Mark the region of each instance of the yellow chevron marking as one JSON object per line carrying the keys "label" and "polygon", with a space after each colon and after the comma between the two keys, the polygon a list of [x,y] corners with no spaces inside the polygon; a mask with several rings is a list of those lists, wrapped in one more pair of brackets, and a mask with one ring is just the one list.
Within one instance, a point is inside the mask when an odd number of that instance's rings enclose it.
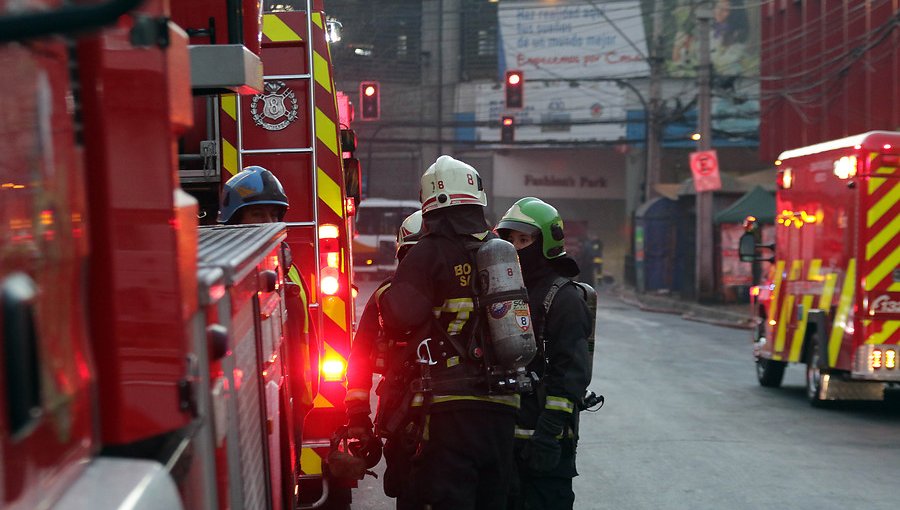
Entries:
{"label": "yellow chevron marking", "polygon": [[237,109],[236,104],[236,94],[228,94],[220,96],[220,103],[222,111],[228,115],[232,120],[236,120],[236,113]]}
{"label": "yellow chevron marking", "polygon": [[326,398],[324,397],[322,393],[318,393],[313,402],[313,406],[318,409],[333,408],[334,404]]}
{"label": "yellow chevron marking", "polygon": [[894,292],[900,292],[900,282],[896,282],[898,283],[893,283],[888,289],[889,291]]}
{"label": "yellow chevron marking", "polygon": [[812,281],[822,281],[826,278],[820,272],[822,261],[821,259],[811,259],[809,267],[807,274],[807,280]]}
{"label": "yellow chevron marking", "polygon": [[801,273],[803,263],[803,259],[793,260],[792,263],[790,272],[788,276],[788,281],[796,281],[799,277]]}
{"label": "yellow chevron marking", "polygon": [[779,353],[783,352],[786,339],[786,327],[794,306],[795,296],[793,295],[786,295],[784,303],[782,307],[777,328],[777,332],[775,346],[774,350]]}
{"label": "yellow chevron marking", "polygon": [[[332,345],[325,341],[324,343],[323,341],[325,352],[324,356],[331,359],[336,359],[346,363],[346,359],[344,355],[337,351]],[[342,299],[340,303],[343,303]]]}
{"label": "yellow chevron marking", "polygon": [[856,276],[856,259],[850,259],[845,276],[837,309],[832,325],[832,329],[828,347],[829,366],[833,366],[836,364],[841,342],[847,325],[847,321],[853,300]]}
{"label": "yellow chevron marking", "polygon": [[329,206],[339,217],[343,217],[342,206],[342,194],[340,186],[327,174],[321,168],[317,168],[317,178],[318,194],[319,198]]}
{"label": "yellow chevron marking", "polygon": [[322,459],[314,449],[305,447],[301,449],[300,460],[302,472],[308,475],[322,475]]}
{"label": "yellow chevron marking", "polygon": [[[775,341],[774,351],[779,353],[783,353],[786,340],[786,334],[787,326],[793,312],[794,304],[796,296],[792,294],[786,296],[780,312],[779,321]],[[788,275],[787,281],[796,281],[800,274],[802,267],[803,261],[799,259],[792,261],[790,271]]]}
{"label": "yellow chevron marking", "polygon": [[774,287],[771,299],[768,315],[768,321],[770,322],[775,319],[775,315],[781,288],[783,271],[784,269],[785,261],[780,260],[776,262],[775,274],[775,278],[773,283]]}
{"label": "yellow chevron marking", "polygon": [[900,200],[900,183],[896,183],[890,191],[868,210],[867,215],[867,227],[871,227],[873,225],[894,205]]}
{"label": "yellow chevron marking", "polygon": [[323,28],[322,17],[322,13],[320,12],[314,12],[311,17],[313,23],[319,27],[320,29]]}
{"label": "yellow chevron marking", "polygon": [[884,344],[900,327],[900,321],[893,320],[884,322],[883,326],[881,331],[870,335],[865,342],[867,344]]}
{"label": "yellow chevron marking", "polygon": [[895,218],[889,225],[876,235],[872,237],[866,246],[866,259],[871,260],[878,252],[880,250],[900,232],[900,222]]}
{"label": "yellow chevron marking", "polygon": [[324,298],[322,305],[323,310],[329,318],[345,331],[347,331],[346,309],[344,300],[336,296],[328,296]]}
{"label": "yellow chevron marking", "polygon": [[[888,181],[886,178],[882,178],[870,177],[868,188],[868,194],[871,195],[883,184]],[[879,175],[890,175],[894,173],[896,169],[888,167],[882,167],[877,169],[875,173]]]}
{"label": "yellow chevron marking", "polygon": [[825,282],[823,286],[823,290],[819,301],[818,308],[821,310],[826,311],[830,310],[837,279],[837,273],[830,273],[825,276]]}
{"label": "yellow chevron marking", "polygon": [[299,35],[275,14],[265,14],[263,21],[263,34],[274,42],[302,41],[301,35]]}
{"label": "yellow chevron marking", "polygon": [[323,112],[317,107],[315,113],[316,119],[316,136],[321,141],[336,155],[340,156],[338,149],[337,133],[335,123]]}
{"label": "yellow chevron marking", "polygon": [[802,313],[798,320],[798,324],[793,336],[788,360],[792,362],[796,362],[800,361],[800,355],[808,324],[808,314],[814,298],[814,295],[804,295],[802,298]]}
{"label": "yellow chevron marking", "polygon": [[891,254],[887,257],[873,270],[869,273],[865,279],[865,289],[868,291],[875,289],[890,273],[900,265],[900,245],[898,245]]}
{"label": "yellow chevron marking", "polygon": [[223,138],[222,141],[222,162],[223,166],[231,175],[235,175],[238,171],[238,154],[236,148],[227,140]]}
{"label": "yellow chevron marking", "polygon": [[[783,353],[787,336],[787,327],[792,315],[796,298],[795,294],[790,294],[786,296],[780,312],[779,321],[775,341],[775,346],[774,350],[779,353]],[[801,272],[803,261],[798,259],[792,261],[787,280],[789,282],[797,280]],[[782,354],[779,359],[784,359]]]}
{"label": "yellow chevron marking", "polygon": [[326,92],[331,93],[332,91],[330,70],[329,69],[328,61],[317,52],[314,52],[313,57],[313,62],[314,76],[317,83],[324,88]]}

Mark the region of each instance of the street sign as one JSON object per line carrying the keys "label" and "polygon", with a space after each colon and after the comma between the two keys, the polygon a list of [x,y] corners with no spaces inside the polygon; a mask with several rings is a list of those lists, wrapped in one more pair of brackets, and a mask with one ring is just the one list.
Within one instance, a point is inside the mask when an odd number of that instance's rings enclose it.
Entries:
{"label": "street sign", "polygon": [[715,150],[693,152],[690,155],[690,164],[693,176],[694,187],[697,192],[715,191],[721,189],[721,182],[717,159],[717,155]]}

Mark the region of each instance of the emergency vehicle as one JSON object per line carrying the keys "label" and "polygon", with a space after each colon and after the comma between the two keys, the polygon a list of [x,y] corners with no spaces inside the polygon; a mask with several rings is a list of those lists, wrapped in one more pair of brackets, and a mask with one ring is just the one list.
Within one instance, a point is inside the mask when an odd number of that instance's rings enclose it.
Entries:
{"label": "emergency vehicle", "polygon": [[[308,383],[305,391],[294,392],[297,430],[302,431],[301,474],[303,501],[311,504],[328,497],[348,499],[350,487],[345,482],[323,487],[327,470],[323,467],[333,433],[344,423],[344,381],[354,318],[350,235],[351,215],[359,198],[359,163],[351,157],[356,144],[352,131],[341,129],[327,33],[333,29],[323,11],[322,0],[264,2],[261,25],[252,13],[243,15],[244,25],[258,26],[254,41],[259,44],[263,73],[260,92],[244,94],[244,88],[232,87],[223,94],[195,98],[194,115],[203,120],[183,139],[181,180],[184,187],[200,200],[208,214],[214,216],[221,185],[244,167],[257,164],[273,172],[284,186],[290,205],[284,220],[287,225],[287,241],[293,255],[293,267],[288,276],[295,284],[308,288],[307,304],[315,332],[302,379]],[[191,40],[206,51],[217,49],[210,31],[209,12],[218,13],[214,26],[224,26],[228,19],[221,1],[209,0],[205,9],[199,2],[184,2],[173,8],[174,19],[195,36]],[[221,72],[218,55],[192,54],[192,66],[212,73]],[[195,91],[208,93],[211,87],[195,81]]]}
{"label": "emergency vehicle", "polygon": [[[197,116],[191,94],[212,91],[265,92],[259,57],[251,48],[261,15],[257,1],[231,0],[221,14],[199,1],[121,0],[84,4],[37,1],[0,2],[0,62],[12,77],[0,98],[0,291],[0,453],[0,505],[8,509],[63,508],[296,508],[305,488],[300,465],[319,487],[307,507],[323,504],[328,495],[317,450],[296,448],[297,397],[290,381],[296,378],[290,302],[294,300],[285,241],[293,247],[293,263],[310,282],[310,308],[321,326],[310,398],[316,400],[302,433],[327,439],[340,411],[319,401],[341,403],[340,381],[343,377],[342,333],[353,318],[346,304],[350,296],[345,184],[339,163],[327,153],[340,154],[333,101],[311,101],[313,114],[299,114],[302,98],[313,98],[331,79],[320,6],[290,14],[306,21],[276,23],[276,36],[295,42],[286,52],[306,51],[308,69],[325,70],[283,80],[306,80],[308,93],[297,92],[297,123],[306,118],[315,141],[294,150],[276,151],[240,143],[203,153],[234,165],[263,164],[276,170],[273,159],[307,158],[306,188],[292,187],[286,175],[279,175],[292,197],[286,224],[198,227],[199,202],[179,187],[178,151],[191,125],[214,125],[207,116]],[[187,42],[199,33],[168,9],[189,8],[204,16],[208,35],[221,43],[211,64]],[[253,96],[230,97],[217,106],[237,124]],[[312,42],[310,51],[296,47],[300,38]]]}
{"label": "emergency vehicle", "polygon": [[400,200],[380,198],[367,198],[361,201],[357,209],[353,245],[354,269],[356,275],[366,275],[374,278],[382,277],[396,270],[397,232],[402,221],[415,211],[421,209],[421,203],[414,200]]}
{"label": "emergency vehicle", "polygon": [[784,152],[777,161],[776,232],[774,245],[761,245],[752,221],[741,240],[740,253],[743,261],[772,261],[772,270],[767,282],[751,289],[752,306],[757,319],[754,349],[759,384],[769,387],[780,386],[787,363],[805,363],[807,398],[815,407],[831,400],[881,400],[886,387],[900,383],[900,202],[900,133],[876,131]]}

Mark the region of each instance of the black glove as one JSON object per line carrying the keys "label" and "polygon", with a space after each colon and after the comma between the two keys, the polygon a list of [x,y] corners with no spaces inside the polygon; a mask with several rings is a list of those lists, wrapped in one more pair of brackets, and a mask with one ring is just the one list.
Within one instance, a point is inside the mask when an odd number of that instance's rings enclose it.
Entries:
{"label": "black glove", "polygon": [[524,452],[528,467],[539,472],[545,472],[556,468],[560,461],[561,449],[560,440],[570,415],[560,411],[544,410],[541,414],[535,427],[535,431]]}
{"label": "black glove", "polygon": [[373,423],[367,413],[363,412],[357,412],[353,413],[348,413],[348,437],[361,440],[371,438],[375,436]]}

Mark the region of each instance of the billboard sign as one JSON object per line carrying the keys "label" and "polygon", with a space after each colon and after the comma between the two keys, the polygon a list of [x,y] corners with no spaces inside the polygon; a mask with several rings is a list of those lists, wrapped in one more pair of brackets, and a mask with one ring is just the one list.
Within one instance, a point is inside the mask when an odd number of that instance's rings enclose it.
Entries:
{"label": "billboard sign", "polygon": [[527,79],[573,79],[597,77],[632,77],[648,75],[646,40],[640,2],[634,1],[592,2],[573,1],[549,6],[544,2],[530,2],[500,3],[498,10],[499,31],[501,43],[502,70],[521,69]]}
{"label": "billboard sign", "polygon": [[626,130],[623,92],[613,82],[598,82],[584,83],[577,87],[572,87],[567,83],[554,82],[527,84],[526,98],[523,109],[506,110],[503,90],[491,84],[476,84],[475,92],[476,120],[481,122],[476,129],[476,139],[482,141],[501,141],[500,119],[505,116],[513,116],[515,120],[515,138],[516,142],[618,140],[624,138]]}

